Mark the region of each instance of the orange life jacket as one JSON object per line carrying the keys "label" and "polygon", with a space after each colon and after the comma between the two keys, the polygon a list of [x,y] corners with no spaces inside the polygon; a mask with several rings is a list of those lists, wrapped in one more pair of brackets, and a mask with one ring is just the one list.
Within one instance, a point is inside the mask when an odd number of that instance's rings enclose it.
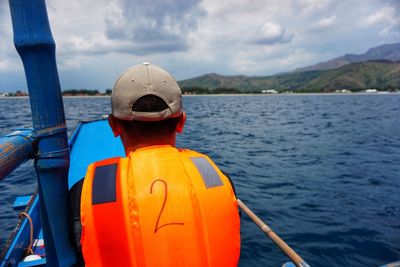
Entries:
{"label": "orange life jacket", "polygon": [[91,164],[88,168],[82,191],[81,206],[82,235],[81,242],[86,266],[237,266],[240,252],[240,223],[236,199],[229,180],[207,156],[190,150],[180,150],[170,146],[154,146],[131,152],[127,158],[113,158]]}

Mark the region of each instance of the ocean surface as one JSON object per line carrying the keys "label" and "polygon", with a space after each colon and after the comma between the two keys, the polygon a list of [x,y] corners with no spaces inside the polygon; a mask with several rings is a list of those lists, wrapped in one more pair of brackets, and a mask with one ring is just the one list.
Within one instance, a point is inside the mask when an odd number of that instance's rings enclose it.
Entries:
{"label": "ocean surface", "polygon": [[[178,137],[177,146],[193,149],[207,154],[226,172],[232,177],[239,197],[312,266],[378,266],[400,259],[400,94],[374,94],[366,95],[352,94],[348,95],[207,96],[184,97],[184,106],[188,117],[184,133]],[[15,196],[34,192],[37,186],[31,160],[20,167],[0,183],[0,243],[4,243],[15,224],[18,214],[11,209]],[[241,217],[242,247],[239,266],[280,266],[288,259],[243,213]],[[95,119],[110,112],[110,98],[66,98],[64,102],[69,136],[80,120]],[[14,128],[32,126],[28,99],[1,98],[0,103],[0,135],[8,134]]]}

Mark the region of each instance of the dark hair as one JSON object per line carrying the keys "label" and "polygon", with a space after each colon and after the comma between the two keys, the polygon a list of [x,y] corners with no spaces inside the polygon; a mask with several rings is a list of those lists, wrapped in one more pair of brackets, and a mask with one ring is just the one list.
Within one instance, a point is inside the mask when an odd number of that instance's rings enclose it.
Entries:
{"label": "dark hair", "polygon": [[[157,136],[164,135],[173,134],[179,121],[179,118],[172,118],[159,121],[126,121],[120,120],[120,122],[126,132],[131,132],[135,131],[136,134],[147,136]],[[168,106],[163,99],[157,96],[153,95],[146,95],[136,100],[132,107],[132,111],[147,112],[155,112],[164,110],[168,108]]]}
{"label": "dark hair", "polygon": [[142,97],[135,101],[132,107],[132,111],[145,112],[156,112],[164,110],[168,108],[168,106],[163,99],[155,95],[146,95]]}

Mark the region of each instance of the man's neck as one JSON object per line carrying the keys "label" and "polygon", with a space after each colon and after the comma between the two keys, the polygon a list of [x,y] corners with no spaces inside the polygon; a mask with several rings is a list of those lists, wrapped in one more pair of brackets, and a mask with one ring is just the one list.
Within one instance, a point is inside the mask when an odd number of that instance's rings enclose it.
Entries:
{"label": "man's neck", "polygon": [[173,136],[155,139],[139,138],[134,139],[134,138],[125,137],[121,136],[125,151],[126,156],[127,155],[131,152],[135,151],[138,149],[151,146],[162,145],[168,145],[175,146],[176,142],[176,137],[174,134]]}

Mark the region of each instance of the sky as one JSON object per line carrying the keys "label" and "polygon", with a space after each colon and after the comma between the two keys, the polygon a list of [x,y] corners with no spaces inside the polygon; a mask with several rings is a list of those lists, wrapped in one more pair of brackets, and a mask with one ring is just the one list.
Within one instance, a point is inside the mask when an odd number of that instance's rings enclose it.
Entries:
{"label": "sky", "polygon": [[[149,62],[165,68],[178,80],[190,78],[208,73],[216,73],[224,75],[250,75],[265,76],[290,71],[349,53],[360,54],[371,48],[382,44],[400,42],[400,0],[217,0],[81,0],[77,1],[47,0],[48,14],[57,49],[56,55],[61,85],[62,89],[82,88],[103,90],[107,88],[112,88],[115,81],[126,68],[144,62]],[[7,1],[0,0],[0,92],[20,90],[28,91],[21,61],[13,45],[10,13]]]}

